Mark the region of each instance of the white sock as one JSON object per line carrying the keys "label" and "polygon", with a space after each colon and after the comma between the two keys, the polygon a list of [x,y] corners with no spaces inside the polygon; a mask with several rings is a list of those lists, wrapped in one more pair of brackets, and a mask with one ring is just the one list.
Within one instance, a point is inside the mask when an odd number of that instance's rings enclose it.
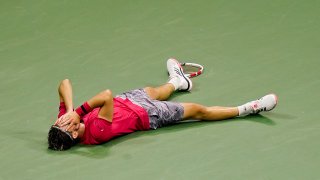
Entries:
{"label": "white sock", "polygon": [[168,83],[173,84],[173,85],[175,88],[176,91],[179,87],[180,81],[181,80],[177,77],[173,77],[169,79]]}
{"label": "white sock", "polygon": [[239,112],[239,116],[241,117],[249,115],[252,111],[252,107],[251,107],[250,103],[250,102],[237,107]]}

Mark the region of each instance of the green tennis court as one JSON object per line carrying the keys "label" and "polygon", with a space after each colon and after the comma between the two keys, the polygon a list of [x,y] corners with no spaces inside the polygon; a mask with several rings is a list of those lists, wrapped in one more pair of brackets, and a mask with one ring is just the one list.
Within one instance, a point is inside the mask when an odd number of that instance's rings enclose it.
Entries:
{"label": "green tennis court", "polygon": [[[132,1],[126,0],[110,1],[94,0],[62,1],[31,0],[27,1],[15,0],[8,1],[2,0],[0,6],[0,96],[2,104],[0,110],[0,179],[155,179],[274,179],[319,179],[320,153],[320,125],[319,116],[320,64],[320,35],[319,2],[310,0],[304,1],[258,1],[248,0],[238,1],[204,0],[196,1],[170,0],[154,1],[142,0]],[[193,79],[195,89],[190,93],[177,93],[170,100],[182,102],[194,102],[209,105],[235,106],[274,91],[279,97],[279,104],[274,111],[253,117],[211,123],[207,122],[186,123],[159,129],[155,131],[139,132],[124,136],[99,146],[79,146],[64,152],[47,151],[47,131],[56,118],[59,101],[57,91],[58,82],[66,77],[73,81],[75,105],[79,105],[100,91],[109,88],[116,94],[132,89],[162,84],[167,81],[166,60],[170,57],[202,64],[205,68],[204,74]]]}

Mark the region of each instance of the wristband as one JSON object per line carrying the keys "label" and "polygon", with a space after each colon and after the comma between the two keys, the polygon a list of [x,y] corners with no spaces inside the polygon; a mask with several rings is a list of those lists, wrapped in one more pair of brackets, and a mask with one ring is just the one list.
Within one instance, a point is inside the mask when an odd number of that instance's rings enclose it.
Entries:
{"label": "wristband", "polygon": [[64,102],[60,102],[59,106],[59,110],[61,110],[63,108],[67,109],[66,108],[65,103]]}
{"label": "wristband", "polygon": [[88,113],[92,111],[92,109],[86,101],[84,104],[83,104],[75,110],[76,113],[81,117],[82,117]]}

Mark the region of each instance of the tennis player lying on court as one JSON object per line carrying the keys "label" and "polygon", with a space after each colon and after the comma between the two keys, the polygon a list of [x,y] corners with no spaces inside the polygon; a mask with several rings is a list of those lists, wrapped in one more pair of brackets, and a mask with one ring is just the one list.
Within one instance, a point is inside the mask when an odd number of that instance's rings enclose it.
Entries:
{"label": "tennis player lying on court", "polygon": [[182,69],[178,61],[170,58],[167,62],[167,67],[170,77],[168,83],[158,87],[148,87],[127,92],[114,97],[110,90],[106,90],[96,95],[74,110],[73,111],[72,90],[70,81],[66,79],[62,81],[59,87],[60,103],[58,119],[50,129],[48,135],[48,141],[49,149],[58,150],[66,150],[78,143],[87,144],[100,144],[108,141],[115,137],[131,133],[135,131],[155,129],[189,119],[204,120],[223,120],[233,118],[239,116],[244,116],[272,110],[277,105],[277,96],[273,94],[267,95],[257,100],[252,101],[237,107],[220,107],[216,106],[208,107],[199,104],[191,103],[178,103],[166,101],[172,93],[178,90],[189,91],[192,89],[192,81],[182,73]]}

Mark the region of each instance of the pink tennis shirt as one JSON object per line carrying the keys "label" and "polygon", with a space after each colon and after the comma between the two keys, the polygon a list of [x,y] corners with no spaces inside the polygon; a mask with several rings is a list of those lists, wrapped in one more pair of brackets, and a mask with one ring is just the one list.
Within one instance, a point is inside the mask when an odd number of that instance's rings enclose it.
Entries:
{"label": "pink tennis shirt", "polygon": [[[150,130],[149,118],[147,112],[141,107],[137,105],[132,103],[131,101],[127,99],[117,98],[113,98],[113,107],[114,105],[113,113],[113,117],[112,122],[107,121],[98,117],[98,115],[100,108],[96,108],[84,116],[82,120],[85,125],[85,131],[83,136],[81,139],[81,144],[100,144],[108,141],[113,138],[134,132],[134,131],[145,130]],[[64,103],[60,103],[59,113],[59,117],[65,113],[66,111]]]}

